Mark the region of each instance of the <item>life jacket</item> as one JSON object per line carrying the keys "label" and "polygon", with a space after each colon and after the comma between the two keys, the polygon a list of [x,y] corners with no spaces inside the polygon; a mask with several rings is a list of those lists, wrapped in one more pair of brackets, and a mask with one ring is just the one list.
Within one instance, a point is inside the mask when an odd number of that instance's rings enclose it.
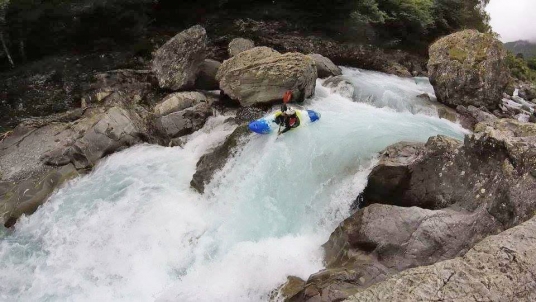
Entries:
{"label": "life jacket", "polygon": [[289,125],[290,127],[294,127],[296,125],[297,127],[296,122],[297,124],[297,119],[298,119],[296,115],[292,116],[290,116],[289,119]]}

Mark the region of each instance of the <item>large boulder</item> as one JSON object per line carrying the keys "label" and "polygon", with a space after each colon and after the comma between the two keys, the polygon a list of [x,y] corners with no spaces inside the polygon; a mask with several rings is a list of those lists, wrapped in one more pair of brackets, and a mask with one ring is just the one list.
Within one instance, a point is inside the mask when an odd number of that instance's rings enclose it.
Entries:
{"label": "large boulder", "polygon": [[241,53],[223,63],[218,72],[217,78],[220,82],[220,88],[229,96],[233,99],[238,100],[242,106],[250,106],[258,104],[269,104],[281,99],[285,91],[292,90],[295,99],[302,100],[313,95],[317,76],[315,64],[311,58],[299,53],[288,53],[282,55],[266,47],[257,47]]}
{"label": "large boulder", "polygon": [[412,267],[432,264],[443,260],[450,259],[463,254],[492,230],[498,228],[498,223],[483,209],[475,213],[461,212],[450,209],[435,211],[414,207],[408,208],[375,204],[361,210],[344,221],[331,235],[329,240],[324,244],[326,269],[310,276],[301,290],[289,300],[294,301],[341,301],[361,289],[381,281],[396,273]]}
{"label": "large boulder", "polygon": [[205,29],[198,25],[181,32],[167,42],[155,52],[152,64],[152,69],[156,76],[159,84],[161,88],[173,90],[180,90],[193,87],[201,64],[206,57],[207,49],[207,37]]}
{"label": "large boulder", "polygon": [[162,135],[168,139],[178,138],[177,137],[189,134],[202,128],[206,121],[212,114],[212,110],[211,105],[204,94],[197,92],[179,92],[167,96],[159,103],[154,107],[154,114],[156,115],[155,126]]}
{"label": "large boulder", "polygon": [[311,55],[307,55],[312,58],[315,62],[316,67],[318,76],[320,78],[324,78],[332,76],[337,76],[342,75],[342,70],[331,61],[330,59],[323,56],[319,54],[309,54]]}
{"label": "large boulder", "polygon": [[498,108],[501,103],[502,95],[510,81],[510,72],[506,64],[506,52],[502,43],[489,34],[484,34],[474,30],[467,30],[452,34],[437,41],[430,47],[428,67],[430,79],[439,101],[452,107],[460,105],[466,106],[485,107],[491,110]]}
{"label": "large boulder", "polygon": [[232,57],[244,51],[254,48],[255,46],[254,42],[252,40],[241,38],[235,38],[229,43],[228,48],[228,52],[230,57]]}
{"label": "large boulder", "polygon": [[536,301],[536,283],[534,279],[536,272],[536,254],[534,250],[536,243],[536,217],[523,224],[497,235],[486,238],[461,257],[428,266],[411,269],[394,276],[385,281],[360,291],[347,301],[473,301]]}
{"label": "large boulder", "polygon": [[205,59],[201,65],[197,77],[195,84],[195,88],[202,90],[215,90],[219,89],[219,84],[216,78],[217,73],[221,65],[221,63],[217,61],[209,59]]}

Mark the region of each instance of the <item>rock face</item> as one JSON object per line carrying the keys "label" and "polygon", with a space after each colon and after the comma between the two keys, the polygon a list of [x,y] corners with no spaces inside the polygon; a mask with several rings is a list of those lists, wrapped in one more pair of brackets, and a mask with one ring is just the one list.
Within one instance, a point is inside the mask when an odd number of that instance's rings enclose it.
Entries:
{"label": "rock face", "polygon": [[201,65],[195,84],[195,88],[202,90],[215,90],[219,89],[219,84],[216,79],[216,75],[221,64],[220,62],[213,60],[209,59],[205,59]]}
{"label": "rock face", "polygon": [[[426,145],[426,152],[421,156],[416,156],[414,161],[392,166],[380,165],[369,176],[373,179],[389,178],[389,171],[408,168],[410,172],[409,177],[392,178],[392,182],[387,187],[381,182],[371,182],[363,192],[363,206],[375,203],[383,203],[406,206],[417,206],[430,209],[441,209],[452,205],[468,211],[473,211],[483,205],[487,206],[490,213],[507,228],[529,219],[536,202],[527,196],[536,196],[536,179],[532,176],[536,168],[536,161],[533,150],[536,145],[536,125],[507,119],[498,119],[477,124],[473,135],[467,136],[462,147],[457,141],[440,136],[430,139]],[[389,190],[394,190],[399,194],[393,198]],[[383,192],[379,196],[376,192]]]}
{"label": "rock face", "polygon": [[536,272],[536,255],[533,251],[536,244],[536,217],[522,224],[495,236],[488,237],[474,247],[462,257],[457,258],[430,266],[415,268],[398,274],[383,282],[361,291],[347,301],[534,301],[536,297],[536,283],[534,279]]}
{"label": "rock face", "polygon": [[103,157],[132,145],[148,140],[148,130],[145,124],[145,114],[141,108],[128,110],[123,108],[114,106],[109,108],[90,108],[85,110],[81,109],[41,119],[28,120],[15,128],[12,134],[0,142],[0,221],[8,227],[12,226],[22,214],[31,214],[46,200],[55,189],[66,181],[91,168]]}
{"label": "rock face", "polygon": [[313,95],[315,87],[315,82],[317,77],[316,68],[312,59],[304,55],[297,53],[288,53],[282,55],[266,47],[257,47],[241,53],[223,63],[218,72],[217,78],[220,82],[220,88],[229,96],[233,99],[238,100],[242,106],[249,106],[259,104],[267,104],[272,103],[281,99],[285,91],[292,90],[294,97],[298,100],[302,100]]}
{"label": "rock face", "polygon": [[498,108],[505,90],[510,80],[510,73],[506,63],[506,51],[501,42],[488,34],[483,34],[473,30],[465,30],[440,39],[430,47],[428,67],[430,79],[439,101],[452,107],[460,105],[467,106],[472,105],[478,107],[483,106],[491,110]]}
{"label": "rock face", "polygon": [[307,55],[312,58],[315,62],[316,67],[318,76],[320,78],[325,78],[331,76],[337,76],[342,75],[342,73],[341,69],[337,66],[329,59],[319,54],[309,54],[311,55]]}
{"label": "rock face", "polygon": [[137,113],[118,107],[112,107],[104,113],[91,118],[97,119],[97,122],[85,131],[84,135],[78,138],[71,144],[66,147],[61,147],[53,150],[43,155],[42,159],[45,164],[59,166],[72,162],[77,169],[85,169],[92,168],[99,160],[107,155],[130,146],[143,142],[146,136],[147,130],[142,117]]}
{"label": "rock face", "polygon": [[212,110],[211,105],[207,100],[206,96],[198,92],[178,92],[168,96],[161,102],[155,106],[154,111],[156,116],[155,125],[159,132],[165,137],[170,139],[189,134],[200,129],[204,125],[207,118],[212,115]]}
{"label": "rock face", "polygon": [[235,38],[229,43],[228,50],[229,56],[232,57],[244,51],[254,48],[255,46],[254,42],[252,40],[241,38]]}
{"label": "rock face", "polygon": [[207,46],[207,38],[205,29],[202,26],[196,25],[178,34],[156,51],[152,63],[152,70],[156,75],[160,87],[172,90],[179,90],[193,87],[201,64],[204,60],[206,56]]}
{"label": "rock face", "polygon": [[[343,222],[332,234],[328,242],[324,245],[326,269],[310,276],[302,290],[288,300],[293,301],[339,301],[397,273],[414,267],[428,265],[462,256],[485,237],[493,235],[522,223],[533,217],[536,206],[536,162],[534,154],[536,145],[536,125],[507,119],[490,119],[476,125],[474,134],[467,136],[463,144],[453,139],[442,136],[432,137],[425,145],[418,143],[399,143],[389,147],[382,153],[378,166],[372,171],[362,197],[361,209]],[[424,294],[424,300],[431,298],[426,292],[420,293],[403,289],[405,295],[411,293],[417,295]],[[375,297],[380,300],[394,300],[392,295]],[[417,282],[409,287],[419,288],[416,274],[410,279]],[[462,290],[476,290],[473,282],[470,287]],[[439,297],[449,300],[455,296]]]}

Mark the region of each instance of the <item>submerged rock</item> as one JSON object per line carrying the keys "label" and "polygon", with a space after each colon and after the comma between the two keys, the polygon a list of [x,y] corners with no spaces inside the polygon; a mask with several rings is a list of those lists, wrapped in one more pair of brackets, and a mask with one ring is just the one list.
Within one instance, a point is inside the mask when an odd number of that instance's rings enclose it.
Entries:
{"label": "submerged rock", "polygon": [[161,88],[173,90],[180,90],[193,87],[201,64],[206,57],[207,49],[207,37],[205,29],[198,25],[181,32],[167,42],[155,52],[152,64],[152,69],[156,76],[159,84]]}
{"label": "submerged rock", "polygon": [[220,82],[220,88],[229,96],[233,99],[238,100],[242,106],[250,106],[258,104],[269,104],[281,100],[285,91],[292,90],[295,99],[302,100],[313,95],[317,76],[314,61],[310,58],[304,55],[297,53],[288,53],[282,55],[275,51],[265,47],[257,47],[241,53],[223,63],[218,72],[217,78]]}
{"label": "submerged rock", "polygon": [[197,164],[195,173],[190,184],[195,189],[200,193],[204,193],[205,185],[210,182],[215,172],[223,168],[228,159],[236,150],[236,148],[244,137],[250,133],[247,125],[242,125],[235,129],[233,133],[229,135],[223,144],[217,147],[211,152],[202,156]]}
{"label": "submerged rock", "polygon": [[440,39],[431,46],[429,52],[430,58],[428,64],[429,76],[439,101],[452,107],[460,105],[467,106],[472,105],[478,107],[482,106],[492,110],[498,108],[501,102],[502,96],[510,81],[510,72],[506,64],[506,51],[501,42],[489,34],[482,34],[475,30],[465,30]]}
{"label": "submerged rock", "polygon": [[229,43],[228,48],[228,53],[230,57],[232,57],[240,53],[253,48],[255,47],[255,45],[253,41],[248,39],[240,38],[235,38]]}
{"label": "submerged rock", "polygon": [[319,54],[309,54],[311,55],[307,55],[314,60],[316,65],[317,73],[319,78],[325,78],[331,76],[337,76],[342,75],[342,70],[337,66],[329,59]]}

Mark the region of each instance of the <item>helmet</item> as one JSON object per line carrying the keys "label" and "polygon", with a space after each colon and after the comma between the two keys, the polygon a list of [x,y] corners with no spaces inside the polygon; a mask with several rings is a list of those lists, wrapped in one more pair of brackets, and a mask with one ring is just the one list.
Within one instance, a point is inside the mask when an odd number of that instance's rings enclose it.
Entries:
{"label": "helmet", "polygon": [[288,108],[285,113],[288,115],[294,115],[296,113],[294,109],[290,108]]}

